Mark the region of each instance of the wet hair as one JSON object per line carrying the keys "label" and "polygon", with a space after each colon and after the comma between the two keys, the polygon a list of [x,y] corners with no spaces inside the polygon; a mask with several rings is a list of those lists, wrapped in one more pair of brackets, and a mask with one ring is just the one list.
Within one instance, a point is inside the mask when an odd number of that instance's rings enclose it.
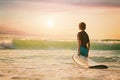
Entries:
{"label": "wet hair", "polygon": [[79,29],[84,30],[86,29],[86,24],[84,22],[80,22],[79,25]]}

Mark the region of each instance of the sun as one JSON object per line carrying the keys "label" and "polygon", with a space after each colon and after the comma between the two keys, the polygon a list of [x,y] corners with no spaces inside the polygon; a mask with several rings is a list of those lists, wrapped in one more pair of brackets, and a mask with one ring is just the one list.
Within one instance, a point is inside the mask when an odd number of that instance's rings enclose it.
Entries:
{"label": "sun", "polygon": [[52,19],[47,19],[46,23],[47,21],[47,26],[49,27],[53,27],[55,23]]}

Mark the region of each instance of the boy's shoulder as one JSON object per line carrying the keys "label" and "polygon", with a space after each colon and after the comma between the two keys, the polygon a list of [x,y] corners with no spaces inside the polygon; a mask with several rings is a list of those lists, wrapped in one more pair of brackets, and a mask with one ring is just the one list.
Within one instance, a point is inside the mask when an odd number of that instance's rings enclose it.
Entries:
{"label": "boy's shoulder", "polygon": [[80,32],[77,33],[79,34],[87,33],[84,31],[80,31]]}

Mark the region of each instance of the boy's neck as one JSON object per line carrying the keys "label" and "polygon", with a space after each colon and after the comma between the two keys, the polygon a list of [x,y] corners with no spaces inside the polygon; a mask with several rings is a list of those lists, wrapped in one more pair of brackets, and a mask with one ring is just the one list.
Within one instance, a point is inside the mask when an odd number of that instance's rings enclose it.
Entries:
{"label": "boy's neck", "polygon": [[82,32],[86,30],[81,30],[81,32]]}

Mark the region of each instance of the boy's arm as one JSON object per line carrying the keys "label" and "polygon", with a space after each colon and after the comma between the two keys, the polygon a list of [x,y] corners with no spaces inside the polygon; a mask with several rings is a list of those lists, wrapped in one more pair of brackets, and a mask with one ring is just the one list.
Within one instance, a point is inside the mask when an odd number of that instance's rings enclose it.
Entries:
{"label": "boy's arm", "polygon": [[88,53],[90,49],[90,42],[88,42]]}
{"label": "boy's arm", "polygon": [[80,52],[81,40],[78,40],[78,57],[81,53]]}

